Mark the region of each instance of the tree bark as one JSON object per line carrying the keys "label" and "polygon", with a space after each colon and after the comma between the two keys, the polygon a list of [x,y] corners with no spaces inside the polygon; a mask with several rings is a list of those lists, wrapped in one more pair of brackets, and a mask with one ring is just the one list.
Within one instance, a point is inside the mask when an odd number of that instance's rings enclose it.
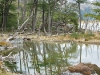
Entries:
{"label": "tree bark", "polygon": [[79,14],[79,25],[81,31],[81,11],[80,6],[80,2],[78,2]]}
{"label": "tree bark", "polygon": [[32,32],[35,32],[36,26],[36,22],[37,12],[38,0],[34,0],[33,8],[33,12],[32,21]]}
{"label": "tree bark", "polygon": [[48,16],[48,33],[50,36],[51,32],[51,15],[50,10],[51,12],[50,5],[50,0],[48,0],[49,4]]}

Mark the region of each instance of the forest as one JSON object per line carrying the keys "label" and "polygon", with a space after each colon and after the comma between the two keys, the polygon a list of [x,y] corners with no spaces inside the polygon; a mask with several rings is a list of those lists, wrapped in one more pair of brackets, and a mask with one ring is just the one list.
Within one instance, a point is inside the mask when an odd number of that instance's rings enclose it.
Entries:
{"label": "forest", "polygon": [[99,64],[100,58],[100,7],[100,1],[98,0],[0,0],[0,75],[100,75],[100,62]]}
{"label": "forest", "polygon": [[[72,0],[74,1],[66,0],[0,0],[0,32],[14,32],[19,31],[24,32],[26,31],[34,33],[37,32],[42,32],[46,35],[51,35],[55,33],[61,33],[59,32],[64,33],[73,32],[77,32],[81,30],[84,30],[85,33],[88,30],[92,30],[88,28],[89,25],[87,24],[91,22],[95,28],[94,22],[97,25],[100,19],[99,17],[100,13],[99,8],[100,4],[99,1],[95,1],[81,0]],[[83,23],[85,27],[83,29],[82,27]]]}

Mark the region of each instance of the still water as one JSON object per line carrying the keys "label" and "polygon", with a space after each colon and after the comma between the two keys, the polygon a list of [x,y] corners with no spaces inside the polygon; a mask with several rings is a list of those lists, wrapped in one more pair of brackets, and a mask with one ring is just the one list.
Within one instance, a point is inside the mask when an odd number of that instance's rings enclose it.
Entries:
{"label": "still water", "polygon": [[32,75],[59,75],[63,69],[65,69],[69,66],[77,64],[81,62],[86,63],[90,63],[95,64],[100,67],[100,54],[99,56],[100,50],[100,45],[88,44],[80,44],[72,42],[38,42],[32,41],[34,42],[26,42],[21,46],[23,47],[17,47],[17,49],[15,49],[19,52],[16,53],[17,57],[16,59],[17,61],[17,71],[18,71],[22,72],[21,71],[27,75],[29,74]]}

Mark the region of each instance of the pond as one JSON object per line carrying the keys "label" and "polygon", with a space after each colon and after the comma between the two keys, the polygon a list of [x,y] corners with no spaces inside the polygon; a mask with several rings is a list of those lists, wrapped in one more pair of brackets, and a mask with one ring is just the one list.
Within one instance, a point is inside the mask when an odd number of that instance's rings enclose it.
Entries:
{"label": "pond", "polygon": [[24,44],[19,47],[17,47],[14,51],[16,50],[17,51],[16,53],[17,57],[16,58],[17,62],[16,66],[17,64],[17,71],[25,73],[27,75],[41,75],[39,74],[44,75],[58,75],[62,72],[61,71],[65,69],[69,66],[71,66],[77,64],[81,62],[86,63],[90,63],[95,64],[100,67],[100,54],[99,56],[100,50],[100,45],[88,44],[84,44],[72,42],[42,42],[30,41],[32,42],[28,42],[22,43]]}

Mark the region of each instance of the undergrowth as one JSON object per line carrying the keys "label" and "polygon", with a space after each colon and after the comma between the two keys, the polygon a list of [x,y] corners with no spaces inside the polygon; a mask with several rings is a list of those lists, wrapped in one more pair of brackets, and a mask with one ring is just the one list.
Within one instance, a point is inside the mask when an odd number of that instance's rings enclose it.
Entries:
{"label": "undergrowth", "polygon": [[90,39],[92,39],[90,38],[95,36],[95,35],[91,33],[83,34],[85,33],[73,33],[69,36],[72,38],[79,39],[79,38],[83,38],[87,40],[88,41]]}

